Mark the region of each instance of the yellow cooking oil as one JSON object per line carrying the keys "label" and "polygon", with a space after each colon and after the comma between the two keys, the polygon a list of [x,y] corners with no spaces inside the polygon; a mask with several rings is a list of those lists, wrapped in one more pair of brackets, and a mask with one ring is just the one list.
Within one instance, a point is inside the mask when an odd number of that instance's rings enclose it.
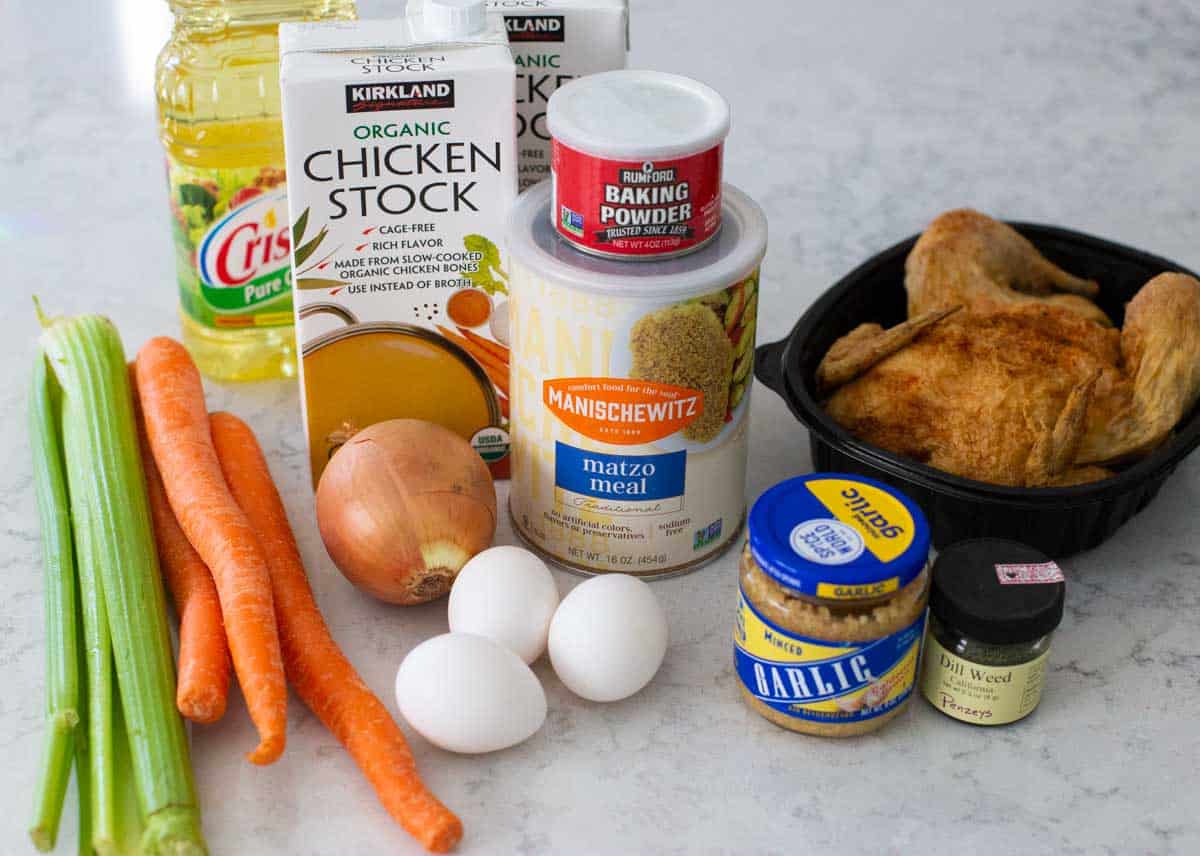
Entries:
{"label": "yellow cooking oil", "polygon": [[246,380],[293,376],[296,371],[290,260],[293,237],[288,218],[279,84],[278,29],[279,22],[354,18],[354,0],[167,0],[175,17],[172,35],[158,57],[156,81],[160,136],[165,152],[183,340],[203,373],[218,380]]}

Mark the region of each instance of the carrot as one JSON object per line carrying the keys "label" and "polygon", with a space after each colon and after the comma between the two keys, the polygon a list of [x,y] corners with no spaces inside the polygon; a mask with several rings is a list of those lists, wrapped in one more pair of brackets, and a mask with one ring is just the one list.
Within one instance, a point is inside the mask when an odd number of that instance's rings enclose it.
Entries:
{"label": "carrot", "polygon": [[201,379],[184,346],[166,337],[157,337],[144,344],[136,359],[136,376],[148,439],[172,509],[189,542],[213,573],[233,664],[251,718],[259,732],[260,744],[246,757],[255,764],[266,764],[277,760],[284,750],[286,738],[287,691],[272,601],[269,567],[253,530],[228,489],[213,447]]}
{"label": "carrot", "polygon": [[480,363],[480,365],[504,398],[509,395],[509,380],[507,371],[495,368],[491,365]]}
{"label": "carrot", "polygon": [[250,520],[267,555],[287,678],[297,694],[347,749],[392,817],[431,852],[447,852],[461,839],[462,822],[425,787],[415,768],[415,761],[403,735],[381,701],[370,691],[333,639],[315,601],[286,512],[253,432],[243,421],[228,413],[211,414],[212,438],[232,493]]}
{"label": "carrot", "polygon": [[151,451],[137,397],[136,372],[131,364],[136,421],[157,550],[166,584],[173,598],[179,621],[179,646],[176,706],[180,713],[195,723],[211,723],[221,719],[226,708],[229,680],[229,654],[217,591],[209,570],[191,545],[172,512],[163,484]]}
{"label": "carrot", "polygon": [[471,341],[440,325],[437,330],[446,338],[460,347],[469,354],[484,371],[503,395],[508,396],[509,392],[509,367],[507,363],[500,360],[491,352],[477,346]]}
{"label": "carrot", "polygon": [[478,347],[462,335],[442,326],[437,326],[438,331],[446,338],[464,350],[482,365],[490,365],[507,370],[507,364],[503,362],[490,351]]}
{"label": "carrot", "polygon": [[485,350],[492,354],[499,360],[506,365],[510,362],[510,353],[509,348],[501,344],[462,327],[457,327],[459,333],[474,344],[480,349]]}

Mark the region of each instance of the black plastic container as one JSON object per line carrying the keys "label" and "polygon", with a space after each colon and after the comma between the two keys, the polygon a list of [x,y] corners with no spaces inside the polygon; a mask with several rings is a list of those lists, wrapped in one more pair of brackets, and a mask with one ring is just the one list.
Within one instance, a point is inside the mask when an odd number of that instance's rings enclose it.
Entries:
{"label": "black plastic container", "polygon": [[[935,546],[941,547],[968,538],[987,537],[1008,538],[1029,544],[1058,559],[1098,545],[1151,502],[1175,467],[1200,443],[1200,407],[1195,408],[1180,423],[1170,439],[1155,452],[1111,478],[1087,484],[1060,488],[1018,488],[998,486],[952,475],[883,450],[854,438],[825,413],[815,395],[814,372],[831,344],[859,324],[874,321],[888,327],[905,320],[904,261],[916,240],[916,235],[880,253],[836,283],[805,312],[786,339],[757,348],[755,376],[784,399],[795,416],[809,429],[813,462],[817,471],[839,471],[874,477],[903,490],[919,504],[930,521]],[[1074,275],[1095,279],[1102,287],[1097,303],[1120,326],[1125,305],[1150,278],[1164,271],[1192,272],[1168,260],[1071,230],[1026,223],[1011,223],[1049,259]]]}

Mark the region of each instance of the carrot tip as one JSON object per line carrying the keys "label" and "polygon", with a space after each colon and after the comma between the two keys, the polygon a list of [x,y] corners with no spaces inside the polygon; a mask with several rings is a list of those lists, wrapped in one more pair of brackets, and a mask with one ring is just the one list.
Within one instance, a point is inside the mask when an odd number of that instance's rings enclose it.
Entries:
{"label": "carrot tip", "polygon": [[446,823],[425,836],[420,836],[425,840],[421,841],[429,851],[435,853],[445,853],[453,850],[460,841],[463,834],[462,822],[455,816],[451,815]]}
{"label": "carrot tip", "polygon": [[177,708],[180,714],[190,721],[199,724],[211,724],[217,722],[223,717],[226,707],[226,700],[224,696],[213,694],[208,698],[203,698],[194,694],[186,698],[177,698]]}
{"label": "carrot tip", "polygon": [[257,748],[246,755],[248,761],[257,765],[267,765],[276,761],[283,753],[286,742],[284,734],[264,736]]}

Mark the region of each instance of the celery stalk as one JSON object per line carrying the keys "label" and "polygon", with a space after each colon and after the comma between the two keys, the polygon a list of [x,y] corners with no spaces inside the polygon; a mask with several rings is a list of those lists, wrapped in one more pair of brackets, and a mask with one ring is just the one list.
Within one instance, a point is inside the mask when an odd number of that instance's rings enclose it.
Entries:
{"label": "celery stalk", "polygon": [[[119,776],[116,782],[116,808],[117,812],[116,839],[117,846],[115,851],[123,856],[133,856],[142,853],[140,841],[144,831],[135,783],[132,776]],[[121,705],[117,704],[114,710],[114,730],[113,735],[114,763],[117,770],[128,770],[132,768],[132,757],[128,733]]]}
{"label": "celery stalk", "polygon": [[[74,746],[75,775],[78,813],[78,844],[77,851],[80,856],[96,856],[92,841],[93,826],[92,821],[92,794],[90,768],[90,754],[88,750],[87,725],[87,695],[85,686],[81,689],[80,706],[80,724],[76,730]],[[81,647],[78,652],[78,669],[86,674],[86,653]],[[82,625],[82,605],[77,603],[77,622]]]}
{"label": "celery stalk", "polygon": [[73,738],[72,730],[60,730],[51,726],[44,735],[39,779],[35,796],[35,819],[30,829],[30,835],[38,851],[48,852],[54,849],[71,769]]}
{"label": "celery stalk", "polygon": [[[107,613],[95,560],[95,538],[90,507],[80,492],[72,491],[72,501],[81,619],[84,640],[83,655],[86,694],[87,775],[89,791],[89,846],[101,856],[115,853],[117,810],[115,792],[116,777],[113,748],[114,713],[113,709],[114,689],[113,660]],[[73,471],[84,465],[86,451],[81,445],[79,432],[65,432],[68,478],[73,482],[81,476]]]}
{"label": "celery stalk", "polygon": [[206,853],[184,725],[175,708],[175,675],[161,582],[136,431],[125,358],[117,331],[105,318],[87,315],[50,322],[40,339],[63,391],[63,430],[68,439],[68,484],[73,504],[76,498],[87,507],[87,556],[79,555],[79,567],[94,567],[107,612],[121,705],[128,729],[133,774],[145,827],[141,845],[146,853],[180,855]]}
{"label": "celery stalk", "polygon": [[91,802],[92,796],[89,769],[90,762],[85,739],[76,740],[75,753],[75,767],[78,819],[78,840],[77,853],[81,856],[95,856],[95,850],[92,843]]}
{"label": "celery stalk", "polygon": [[71,768],[73,732],[79,721],[79,666],[75,569],[70,514],[56,403],[57,389],[47,370],[45,357],[39,352],[35,362],[29,398],[29,433],[33,454],[33,477],[42,535],[44,564],[44,618],[46,637],[46,729],[35,800],[35,815],[29,832],[37,849],[45,851],[54,849]]}

